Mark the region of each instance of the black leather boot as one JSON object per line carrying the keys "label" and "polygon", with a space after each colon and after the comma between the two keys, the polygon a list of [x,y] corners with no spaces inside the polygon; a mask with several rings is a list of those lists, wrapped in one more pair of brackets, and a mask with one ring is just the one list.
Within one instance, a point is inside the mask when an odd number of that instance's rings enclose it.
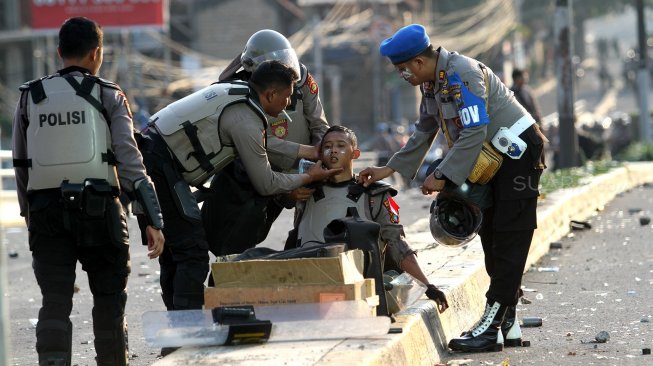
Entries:
{"label": "black leather boot", "polygon": [[454,351],[470,352],[489,351],[499,351],[503,350],[503,345],[504,341],[502,332],[500,331],[507,307],[496,302],[486,304],[486,309],[479,323],[468,333],[461,337],[450,340],[448,347]]}
{"label": "black leather boot", "polygon": [[516,306],[508,306],[506,312],[503,322],[501,326],[501,331],[504,338],[504,347],[518,347],[522,346],[522,334],[519,322],[516,316]]}

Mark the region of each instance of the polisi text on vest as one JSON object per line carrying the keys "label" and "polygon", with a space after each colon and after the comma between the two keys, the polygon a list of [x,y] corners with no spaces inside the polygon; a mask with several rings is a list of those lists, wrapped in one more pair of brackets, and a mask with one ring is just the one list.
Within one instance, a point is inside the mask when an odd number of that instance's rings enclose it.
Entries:
{"label": "polisi text on vest", "polygon": [[85,111],[74,111],[70,112],[64,112],[43,114],[39,114],[39,127],[43,127],[46,123],[51,126],[61,125],[80,124],[85,124]]}

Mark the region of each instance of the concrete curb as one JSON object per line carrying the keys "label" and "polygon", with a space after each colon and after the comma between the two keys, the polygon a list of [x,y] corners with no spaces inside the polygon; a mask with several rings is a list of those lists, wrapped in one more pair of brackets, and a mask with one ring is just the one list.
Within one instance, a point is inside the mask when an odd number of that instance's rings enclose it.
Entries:
{"label": "concrete curb", "polygon": [[[476,239],[463,249],[450,249],[434,246],[428,230],[428,221],[421,220],[406,228],[407,238],[418,251],[420,264],[430,279],[446,291],[451,308],[442,314],[438,314],[432,301],[422,300],[396,315],[397,322],[391,327],[402,327],[402,334],[392,334],[373,339],[346,339],[335,341],[272,343],[251,347],[215,347],[182,349],[154,364],[160,366],[175,365],[192,361],[194,365],[206,365],[219,363],[245,365],[266,365],[271,363],[289,365],[367,365],[371,366],[410,365],[435,365],[447,352],[447,341],[472,325],[482,313],[485,301],[484,294],[490,281],[485,272],[480,241]],[[535,233],[528,259],[527,269],[548,252],[550,244],[568,233],[570,220],[585,220],[620,193],[649,182],[653,182],[653,162],[641,163],[629,163],[606,174],[593,178],[591,182],[583,186],[555,192],[542,201],[538,210],[538,228]]]}

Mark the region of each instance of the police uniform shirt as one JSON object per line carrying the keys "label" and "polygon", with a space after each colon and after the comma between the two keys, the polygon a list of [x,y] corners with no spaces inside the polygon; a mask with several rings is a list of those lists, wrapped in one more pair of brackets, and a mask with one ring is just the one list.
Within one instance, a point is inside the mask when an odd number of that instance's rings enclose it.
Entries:
{"label": "police uniform shirt", "polygon": [[[138,149],[134,138],[132,116],[127,99],[123,91],[115,84],[105,81],[106,85],[101,85],[101,101],[111,120],[110,128],[111,140],[111,146],[117,162],[116,166],[122,190],[129,192],[133,191],[133,182],[147,177],[141,154]],[[27,103],[29,97],[28,92],[24,92],[16,108],[13,121],[13,159],[27,159],[26,129],[29,119]],[[20,207],[21,216],[25,216],[28,210],[27,195],[28,167],[15,167],[18,199]],[[82,76],[89,71],[80,67],[73,66],[58,71],[54,76],[69,74],[76,76]]]}
{"label": "police uniform shirt", "polygon": [[[319,95],[319,86],[312,76],[304,66],[302,70],[306,72],[306,79],[299,88],[302,98],[298,103],[298,107],[291,111],[286,111],[292,121],[287,121],[283,115],[276,118],[269,117],[267,133],[268,139],[267,150],[270,163],[286,172],[292,171],[296,161],[300,144],[309,145],[314,145],[320,142],[324,134],[329,127]],[[239,54],[225,69],[219,77],[220,81],[236,78],[249,79],[249,73],[243,71],[236,73],[242,67]]]}
{"label": "police uniform shirt", "polygon": [[261,117],[244,103],[236,103],[224,109],[221,119],[220,131],[224,144],[234,146],[237,153],[244,165],[251,182],[258,193],[264,196],[287,192],[299,187],[303,184],[302,175],[296,174],[287,174],[274,172],[271,168],[265,148],[265,132],[262,127]]}
{"label": "police uniform shirt", "polygon": [[469,175],[481,150],[483,141],[490,141],[500,127],[509,127],[520,118],[527,114],[526,110],[517,102],[512,93],[490,69],[478,61],[440,47],[434,82],[423,83],[420,88],[422,95],[419,118],[416,124],[416,130],[404,147],[390,159],[387,166],[407,177],[414,177],[436,134],[445,128],[452,145],[438,168],[447,178],[458,185],[462,184]]}
{"label": "police uniform shirt", "polygon": [[[380,225],[380,240],[386,245],[385,252],[398,266],[404,258],[416,252],[410,246],[406,240],[404,230],[399,219],[399,207],[392,197],[397,192],[389,187],[375,190],[371,193],[366,190],[355,203],[348,198],[350,185],[355,183],[355,181],[340,183],[327,183],[320,189],[325,198],[319,198],[316,202],[316,195],[311,196],[308,201],[298,203],[299,218],[297,226],[299,235],[301,236],[301,226],[308,224],[309,218],[313,214],[329,216],[319,218],[313,222],[321,227],[308,229],[303,232],[310,232],[320,237],[314,238],[303,238],[299,237],[300,245],[312,240],[324,242],[323,230],[332,220],[344,217],[348,207],[357,207],[360,215]],[[341,209],[334,209],[334,207],[320,207],[320,202],[330,201],[326,204],[342,205]],[[307,210],[315,210],[320,212],[311,212]],[[332,196],[338,196],[335,200]]]}

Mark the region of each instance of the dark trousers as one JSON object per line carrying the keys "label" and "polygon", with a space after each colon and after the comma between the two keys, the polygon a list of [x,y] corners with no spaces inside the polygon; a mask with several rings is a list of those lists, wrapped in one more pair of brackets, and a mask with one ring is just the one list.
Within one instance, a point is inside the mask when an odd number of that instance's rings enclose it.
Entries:
{"label": "dark trousers", "polygon": [[480,232],[481,239],[484,255],[486,270],[491,280],[486,296],[490,302],[497,301],[504,305],[516,305],[518,301],[518,294],[534,230],[496,231],[491,228],[494,214],[492,207],[484,212],[484,223]]}
{"label": "dark trousers", "polygon": [[527,144],[527,149],[521,159],[516,160],[505,157],[500,169],[490,183],[493,193],[493,206],[485,210],[481,229],[479,233],[484,251],[486,269],[490,279],[490,286],[486,294],[488,301],[497,301],[503,305],[516,305],[518,300],[518,294],[534,231],[537,226],[536,214],[539,180],[545,166],[543,162],[543,141],[535,125],[523,132],[520,136]]}
{"label": "dark trousers", "polygon": [[210,249],[215,256],[241,253],[255,246],[265,240],[273,223],[284,209],[272,196],[262,196],[257,193],[245,172],[241,162],[237,160],[215,175],[211,183],[210,187],[213,192],[204,202],[202,208],[202,218]]}
{"label": "dark trousers", "polygon": [[47,194],[33,193],[30,198],[29,242],[33,258],[32,266],[43,297],[36,330],[36,347],[40,362],[56,359],[64,359],[69,365],[71,352],[72,324],[69,319],[72,309],[76,265],[78,260],[87,274],[94,303],[92,315],[98,365],[125,365],[127,361],[127,327],[124,317],[127,278],[130,272],[129,259],[129,245],[126,218],[117,197],[110,202],[104,217],[91,220],[83,218],[79,213],[71,214],[64,210],[59,193]]}
{"label": "dark trousers", "polygon": [[[202,224],[198,205],[191,193],[190,188],[176,170],[164,143],[156,138],[152,140],[147,140],[142,144],[141,149],[147,171],[155,186],[164,221],[163,233],[165,238],[164,250],[159,259],[161,273],[160,282],[164,304],[168,310],[201,309],[204,303],[204,285],[209,269],[209,263],[208,246]],[[141,229],[141,234],[145,232],[146,223],[143,217],[139,217],[139,225]]]}

